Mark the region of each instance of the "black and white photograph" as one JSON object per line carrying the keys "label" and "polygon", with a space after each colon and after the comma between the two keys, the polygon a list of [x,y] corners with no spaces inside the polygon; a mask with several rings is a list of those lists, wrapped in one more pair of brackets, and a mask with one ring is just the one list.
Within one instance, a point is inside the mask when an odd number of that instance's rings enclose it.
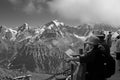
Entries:
{"label": "black and white photograph", "polygon": [[0,0],[0,80],[120,80],[120,0]]}

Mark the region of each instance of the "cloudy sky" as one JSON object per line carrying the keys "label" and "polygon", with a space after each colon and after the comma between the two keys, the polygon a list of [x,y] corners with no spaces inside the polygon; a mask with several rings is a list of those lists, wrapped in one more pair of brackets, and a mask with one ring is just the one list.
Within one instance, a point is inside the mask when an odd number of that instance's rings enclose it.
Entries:
{"label": "cloudy sky", "polygon": [[48,2],[53,1],[51,0],[0,0],[0,25],[5,25],[9,27],[14,27],[19,26],[26,22],[27,23],[32,26],[35,26],[42,25],[54,19],[59,19],[57,20],[62,21],[66,23],[66,24],[70,24],[71,26],[71,24],[75,25],[79,22],[75,20],[64,19],[64,18],[59,16],[56,12],[52,12],[50,9],[50,5],[49,7]]}
{"label": "cloudy sky", "polygon": [[104,23],[118,25],[120,24],[120,0],[0,0],[0,25],[5,25],[9,27],[12,27],[19,26],[26,22],[27,23],[32,26],[43,25],[48,22],[54,19],[58,19],[60,21],[66,23],[64,24],[73,25],[78,25],[81,23],[88,23],[92,24],[97,23]]}
{"label": "cloudy sky", "polygon": [[46,22],[49,22],[47,21],[54,19],[52,18],[56,18],[56,16],[51,15],[51,13],[47,10],[47,6],[43,4],[43,5],[45,9],[42,9],[43,7],[36,9],[36,8],[32,2],[30,1],[32,0],[0,0],[0,25],[4,25],[12,27],[21,25],[26,22],[31,25],[42,25]]}

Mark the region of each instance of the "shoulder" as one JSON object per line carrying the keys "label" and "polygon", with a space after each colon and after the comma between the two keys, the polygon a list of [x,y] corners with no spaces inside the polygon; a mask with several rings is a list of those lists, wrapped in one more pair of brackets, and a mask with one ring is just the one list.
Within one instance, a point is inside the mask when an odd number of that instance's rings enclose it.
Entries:
{"label": "shoulder", "polygon": [[120,45],[120,40],[119,38],[116,42],[116,45]]}
{"label": "shoulder", "polygon": [[120,43],[120,39],[118,39],[116,43]]}

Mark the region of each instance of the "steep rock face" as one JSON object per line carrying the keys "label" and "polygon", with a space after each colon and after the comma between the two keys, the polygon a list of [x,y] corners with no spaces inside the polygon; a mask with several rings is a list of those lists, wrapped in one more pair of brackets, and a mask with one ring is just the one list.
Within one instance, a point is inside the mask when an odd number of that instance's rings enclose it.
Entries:
{"label": "steep rock face", "polygon": [[18,27],[17,32],[23,32],[29,29],[29,27],[27,23],[24,23],[22,26]]}
{"label": "steep rock face", "polygon": [[52,38],[63,37],[64,36],[62,30],[60,28],[64,26],[64,24],[57,22],[59,21],[54,20],[44,25],[41,30],[42,30],[41,33],[42,33],[40,38],[47,39],[48,38]]}
{"label": "steep rock face", "polygon": [[[74,28],[74,31],[72,27],[67,26],[63,23],[59,22],[55,20],[52,21],[44,25],[42,29],[43,31],[40,37],[40,39],[44,40],[46,44],[47,42],[52,44],[53,44],[53,45],[58,47],[64,52],[71,47],[73,48],[74,46],[78,46],[83,46],[83,41],[74,36],[74,33],[78,34],[79,36],[80,30],[79,33],[77,33],[78,29],[79,28]],[[92,26],[87,26],[86,24],[86,27],[82,26],[88,31],[89,34],[90,31],[90,27]],[[75,43],[79,43],[79,45],[77,44]],[[78,48],[82,48],[84,47],[80,47]],[[73,43],[74,45],[73,47]],[[72,31],[69,31],[70,30]]]}
{"label": "steep rock face", "polygon": [[19,41],[25,39],[26,37],[30,37],[33,36],[29,33],[31,32],[32,32],[32,31],[27,23],[23,24],[22,26],[18,27],[16,37],[16,41]]}
{"label": "steep rock face", "polygon": [[[67,57],[67,55],[66,55],[62,52],[59,50],[59,48],[51,46],[53,48],[49,49],[51,48],[47,48],[49,47],[47,46],[51,44],[47,44],[37,41],[39,42],[32,43],[25,45],[19,49],[19,54],[15,56],[15,58],[11,63],[11,68],[18,68],[16,67],[22,68],[24,64],[25,66],[25,68],[30,71],[36,71],[46,73],[55,73],[64,69],[64,64],[65,66],[64,61],[65,57]],[[19,65],[21,66],[18,66]]]}
{"label": "steep rock face", "polygon": [[14,34],[15,30],[8,28],[4,26],[1,26],[0,29],[1,33],[0,31],[0,62],[2,63],[8,59],[12,56],[12,53],[13,55],[15,51],[14,44],[15,35]]}

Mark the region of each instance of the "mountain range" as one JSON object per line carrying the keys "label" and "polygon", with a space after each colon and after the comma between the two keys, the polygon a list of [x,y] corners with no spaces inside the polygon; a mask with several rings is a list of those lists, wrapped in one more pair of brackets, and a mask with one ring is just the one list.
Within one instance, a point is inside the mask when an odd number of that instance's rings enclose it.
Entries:
{"label": "mountain range", "polygon": [[26,23],[22,25],[15,30],[15,29],[4,27],[6,26],[1,26],[0,29],[0,42],[1,40],[0,49],[0,64],[3,68],[4,67],[11,69],[18,69],[24,70],[23,68],[28,71],[35,72],[46,73],[51,74],[59,72],[64,70],[69,67],[69,64],[65,62],[66,58],[70,57],[67,55],[70,53],[79,54],[79,49],[83,49],[84,43],[82,40],[75,36],[75,35],[80,36],[87,36],[93,30],[97,30],[116,31],[117,29],[117,28],[107,25],[97,24],[93,25],[83,24],[79,25],[81,26],[73,27],[66,25],[62,22],[60,22],[56,20],[53,20],[40,27],[34,28],[32,28]]}

